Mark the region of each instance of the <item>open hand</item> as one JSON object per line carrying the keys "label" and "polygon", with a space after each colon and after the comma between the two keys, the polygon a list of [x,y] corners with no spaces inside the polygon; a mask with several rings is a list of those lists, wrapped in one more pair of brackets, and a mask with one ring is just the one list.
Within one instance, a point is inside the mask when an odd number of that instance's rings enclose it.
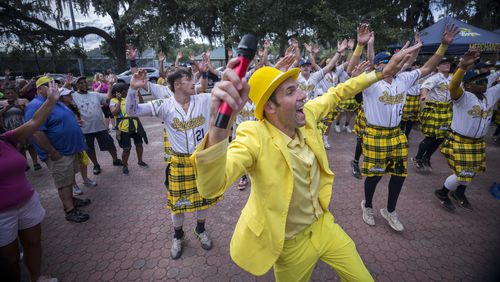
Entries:
{"label": "open hand", "polygon": [[160,51],[158,55],[158,60],[160,61],[164,61],[165,59],[165,55],[163,51]]}
{"label": "open hand", "polygon": [[460,31],[460,30],[457,26],[453,25],[447,25],[444,30],[441,43],[444,44],[448,45],[452,44],[453,41],[456,36]]}
{"label": "open hand", "polygon": [[138,72],[133,74],[131,79],[130,82],[130,87],[134,89],[138,89],[141,88],[146,89],[148,81],[146,75],[146,70],[140,68]]}
{"label": "open hand", "polygon": [[50,80],[52,81],[49,81],[49,85],[47,95],[47,99],[51,100],[52,101],[58,101],[60,96],[59,90],[54,80]]}
{"label": "open hand", "polygon": [[459,66],[461,69],[468,70],[474,67],[476,61],[479,57],[480,56],[480,52],[479,49],[475,48],[471,48],[465,53],[461,60],[459,64]]}
{"label": "open hand", "polygon": [[359,75],[372,69],[373,65],[372,64],[369,60],[367,60],[360,63],[356,66],[355,67],[351,73],[351,77],[354,77],[359,76]]}
{"label": "open hand", "polygon": [[404,64],[411,60],[414,55],[414,52],[418,52],[422,45],[422,43],[418,43],[410,47],[409,46],[410,42],[407,42],[400,51],[393,55],[388,64],[384,68],[382,72],[383,77],[385,78],[396,75],[400,71]]}
{"label": "open hand", "polygon": [[363,24],[361,24],[357,29],[357,38],[358,44],[365,45],[367,44],[371,36],[370,27],[370,25],[365,23]]}

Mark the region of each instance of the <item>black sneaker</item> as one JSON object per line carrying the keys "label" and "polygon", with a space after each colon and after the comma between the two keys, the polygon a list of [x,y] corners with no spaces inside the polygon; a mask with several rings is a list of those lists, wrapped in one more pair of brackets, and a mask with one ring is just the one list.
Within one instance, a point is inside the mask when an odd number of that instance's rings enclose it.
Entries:
{"label": "black sneaker", "polygon": [[417,169],[417,170],[422,171],[424,170],[424,166],[422,161],[423,160],[419,159],[412,157],[411,159],[414,165]]}
{"label": "black sneaker", "polygon": [[143,161],[139,162],[138,161],[138,165],[143,167],[147,167],[145,168],[149,167],[148,164]]}
{"label": "black sneaker", "polygon": [[361,179],[362,177],[359,166],[359,163],[358,163],[353,160],[351,162],[352,172],[353,176],[358,179]]}
{"label": "black sneaker", "polygon": [[422,163],[425,169],[426,168],[428,171],[432,171],[432,166],[430,160],[431,159],[422,159]]}
{"label": "black sneaker", "polygon": [[88,205],[91,204],[91,200],[89,199],[82,199],[74,197],[73,198],[73,205],[77,208],[83,207]]}
{"label": "black sneaker", "polygon": [[118,159],[117,159],[113,161],[113,165],[116,166],[123,166],[123,164],[122,160]]}
{"label": "black sneaker", "polygon": [[127,166],[123,166],[122,170],[123,174],[128,175],[129,174],[129,170]]}
{"label": "black sneaker", "polygon": [[445,196],[441,195],[440,193],[440,189],[436,190],[435,190],[434,194],[440,201],[442,207],[449,211],[451,211],[455,210],[455,207],[447,195]]}
{"label": "black sneaker", "polygon": [[101,170],[100,165],[94,165],[93,172],[94,175],[97,175],[101,173]]}
{"label": "black sneaker", "polygon": [[456,191],[450,191],[450,196],[457,202],[458,206],[468,211],[473,211],[473,209],[471,205],[467,199],[465,195],[461,196],[458,195],[454,192]]}
{"label": "black sneaker", "polygon": [[66,212],[65,219],[68,221],[76,222],[77,223],[81,223],[86,221],[89,219],[89,215],[78,210],[79,209],[74,208],[74,209],[68,212]]}

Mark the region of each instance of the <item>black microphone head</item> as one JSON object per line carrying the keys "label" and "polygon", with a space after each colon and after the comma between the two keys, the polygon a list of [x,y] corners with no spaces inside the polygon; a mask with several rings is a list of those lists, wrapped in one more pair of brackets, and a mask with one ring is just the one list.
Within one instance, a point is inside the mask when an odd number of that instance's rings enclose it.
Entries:
{"label": "black microphone head", "polygon": [[242,37],[238,46],[238,54],[243,56],[251,60],[254,58],[257,48],[257,38],[251,34],[247,34]]}

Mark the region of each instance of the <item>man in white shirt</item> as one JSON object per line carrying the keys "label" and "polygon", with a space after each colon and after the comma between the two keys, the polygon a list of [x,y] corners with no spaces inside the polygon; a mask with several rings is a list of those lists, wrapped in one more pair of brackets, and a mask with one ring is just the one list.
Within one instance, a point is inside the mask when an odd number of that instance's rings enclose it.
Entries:
{"label": "man in white shirt", "polygon": [[451,100],[449,90],[449,83],[451,79],[450,73],[451,63],[447,58],[443,58],[437,67],[438,72],[425,80],[421,86],[421,100],[426,103],[420,115],[421,131],[425,138],[420,142],[418,151],[416,155],[412,160],[417,170],[421,171],[425,168],[432,170],[430,159],[434,153],[444,140],[452,118],[452,111]]}
{"label": "man in white shirt", "polygon": [[[477,173],[485,171],[486,167],[485,143],[484,139],[493,118],[493,112],[500,97],[500,84],[487,88],[487,73],[479,73],[473,70],[465,71],[474,67],[474,62],[479,56],[480,52],[476,49],[471,49],[464,56],[450,83],[450,93],[453,104],[453,116],[450,130],[440,150],[447,160],[450,167],[453,172],[445,181],[442,189],[436,190],[435,193],[444,208],[450,211],[456,209],[448,196],[455,200],[458,206],[468,211],[472,211],[472,207],[465,195],[465,190]],[[463,82],[463,88],[459,85]]]}
{"label": "man in white shirt", "polygon": [[88,148],[87,152],[90,159],[94,165],[93,172],[94,174],[98,174],[101,172],[101,168],[96,156],[95,149],[95,140],[96,138],[101,151],[108,151],[112,157],[114,166],[122,166],[122,161],[117,158],[117,151],[113,139],[110,135],[106,126],[102,112],[101,105],[105,105],[107,98],[111,98],[104,94],[88,91],[88,85],[85,77],[79,77],[76,82],[77,92],[72,92],[72,98],[79,110],[83,121],[83,124],[81,128],[84,134],[86,143]]}
{"label": "man in white shirt", "polygon": [[[407,91],[419,78],[425,76],[433,71],[441,60],[449,44],[453,43],[453,39],[458,33],[458,28],[447,26],[444,31],[441,45],[433,56],[419,69],[400,73],[393,77],[389,77],[370,86],[363,91],[363,108],[367,121],[362,140],[363,154],[364,158],[361,172],[366,176],[365,183],[365,199],[361,203],[363,219],[370,226],[376,225],[373,213],[372,200],[377,185],[384,174],[392,174],[389,183],[389,189],[387,207],[380,210],[381,215],[385,218],[393,229],[402,232],[404,228],[395,210],[398,198],[407,174],[407,165],[408,145],[406,137],[400,128],[400,124]],[[375,69],[383,69],[391,56],[390,52],[379,52],[374,59]],[[360,51],[356,50],[353,55],[350,64],[359,62]],[[412,53],[414,60],[418,54],[418,50]],[[362,49],[364,46],[357,46],[356,49]]]}
{"label": "man in white shirt", "polygon": [[211,199],[203,199],[198,192],[193,168],[189,158],[192,153],[208,131],[208,123],[210,119],[210,94],[201,94],[195,95],[195,82],[191,72],[184,68],[179,68],[168,75],[167,80],[169,86],[173,93],[173,98],[155,100],[144,104],[137,104],[135,93],[139,88],[148,89],[158,97],[168,92],[161,86],[147,82],[144,70],[134,74],[131,81],[126,103],[126,114],[133,116],[155,116],[161,119],[165,126],[172,152],[168,174],[168,198],[167,205],[170,210],[174,228],[174,237],[171,249],[171,259],[177,259],[181,256],[185,237],[183,229],[184,212],[196,212],[197,224],[194,232],[201,244],[202,248],[208,250],[212,248],[212,243],[205,229],[205,221],[207,213],[207,209],[222,199],[222,197]]}

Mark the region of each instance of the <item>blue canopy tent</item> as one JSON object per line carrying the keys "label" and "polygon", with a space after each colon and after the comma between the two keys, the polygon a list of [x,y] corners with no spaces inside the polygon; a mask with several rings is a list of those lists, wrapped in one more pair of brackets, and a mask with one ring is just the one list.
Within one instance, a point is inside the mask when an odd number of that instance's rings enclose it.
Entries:
{"label": "blue canopy tent", "polygon": [[478,48],[483,52],[490,53],[500,46],[500,34],[479,28],[450,17],[445,17],[434,24],[420,31],[421,39],[423,43],[421,54],[433,54],[437,49],[440,44],[443,32],[446,25],[450,25],[452,24],[459,27],[460,31],[453,43],[447,50],[446,55],[463,55],[469,48],[474,47]]}

